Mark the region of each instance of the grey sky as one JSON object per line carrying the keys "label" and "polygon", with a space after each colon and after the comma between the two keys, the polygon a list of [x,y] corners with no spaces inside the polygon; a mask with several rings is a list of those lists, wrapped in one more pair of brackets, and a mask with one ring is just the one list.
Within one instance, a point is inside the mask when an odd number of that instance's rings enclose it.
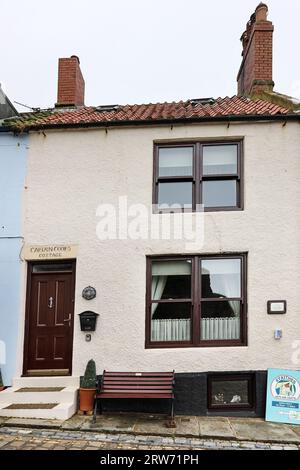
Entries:
{"label": "grey sky", "polygon": [[[57,57],[68,57],[74,53],[80,57],[81,67],[86,83],[86,105],[135,103],[167,101],[201,97],[234,95],[236,91],[236,77],[241,60],[241,44],[239,39],[251,14],[260,0],[255,0],[78,0],[0,0],[1,22],[0,81],[9,98],[36,107],[52,107],[56,100],[57,72]],[[296,0],[267,0],[269,15],[275,26],[274,41],[274,76],[275,90],[300,97],[300,71],[298,35],[300,12],[300,3]]]}

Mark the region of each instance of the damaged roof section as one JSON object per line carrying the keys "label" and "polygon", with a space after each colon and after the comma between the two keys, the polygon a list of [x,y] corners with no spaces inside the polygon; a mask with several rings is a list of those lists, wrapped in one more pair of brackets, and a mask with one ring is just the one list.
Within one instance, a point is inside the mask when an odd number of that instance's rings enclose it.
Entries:
{"label": "damaged roof section", "polygon": [[252,99],[261,99],[278,105],[279,106],[286,108],[290,111],[295,113],[299,113],[300,115],[300,99],[294,98],[290,96],[273,91],[264,91],[258,95],[254,95]]}
{"label": "damaged roof section", "polygon": [[24,131],[60,127],[78,127],[120,125],[124,124],[129,125],[148,124],[176,122],[191,122],[236,119],[240,118],[247,119],[295,116],[294,111],[282,103],[276,103],[258,98],[252,99],[245,97],[235,96],[215,99],[199,99],[167,103],[124,105],[89,107],[55,108],[37,112],[21,113],[16,117],[2,121],[2,125],[16,131]]}

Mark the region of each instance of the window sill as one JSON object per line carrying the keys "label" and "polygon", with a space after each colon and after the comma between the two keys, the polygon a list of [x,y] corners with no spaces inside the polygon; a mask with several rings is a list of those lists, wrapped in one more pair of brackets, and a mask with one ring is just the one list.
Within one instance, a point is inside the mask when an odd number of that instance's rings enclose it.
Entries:
{"label": "window sill", "polygon": [[247,344],[239,341],[223,341],[204,341],[200,344],[194,344],[186,342],[180,342],[158,343],[145,342],[145,349],[157,349],[161,348],[162,349],[189,348],[193,349],[202,348],[210,348],[214,347],[216,348],[229,347],[227,348],[234,347],[247,347]]}
{"label": "window sill", "polygon": [[244,211],[243,207],[214,207],[210,208],[204,208],[203,211],[198,211],[194,209],[179,209],[181,208],[175,209],[170,210],[168,209],[153,209],[152,213],[155,214],[163,214],[192,213],[196,213],[225,212],[237,212]]}

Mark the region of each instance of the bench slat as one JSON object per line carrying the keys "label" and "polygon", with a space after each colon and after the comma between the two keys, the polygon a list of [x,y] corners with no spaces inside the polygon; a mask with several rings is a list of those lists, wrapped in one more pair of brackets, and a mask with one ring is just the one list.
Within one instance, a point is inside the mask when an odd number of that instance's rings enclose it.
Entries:
{"label": "bench slat", "polygon": [[153,380],[155,379],[144,381],[146,380],[122,380],[120,379],[116,380],[112,380],[104,379],[102,383],[113,385],[115,385],[119,383],[125,384],[132,385],[138,384],[147,386],[148,385],[167,385],[172,386],[173,382],[173,380]]}
{"label": "bench slat", "polygon": [[170,387],[163,387],[165,388],[157,387],[146,387],[148,388],[142,387],[135,387],[119,386],[113,387],[107,386],[109,387],[103,387],[102,389],[103,393],[104,393],[109,390],[113,392],[113,391],[118,390],[129,390],[133,392],[143,391],[152,392],[152,391],[157,392],[163,392],[161,393],[168,392],[172,392],[172,388]]}
{"label": "bench slat", "polygon": [[104,374],[107,377],[111,377],[118,376],[122,377],[126,376],[131,377],[158,377],[173,377],[174,375],[173,373],[167,372],[161,372],[157,373],[149,372],[111,372],[105,371]]}
{"label": "bench slat", "polygon": [[103,378],[107,381],[116,381],[120,380],[125,381],[139,381],[144,382],[153,381],[166,382],[170,382],[173,380],[173,376],[167,377],[156,376],[148,377],[140,376],[142,377],[134,376],[115,376],[113,377],[104,375]]}
{"label": "bench slat", "polygon": [[172,393],[170,389],[166,390],[162,389],[163,390],[155,389],[151,389],[147,390],[140,388],[142,389],[133,389],[135,390],[128,388],[115,388],[113,389],[109,388],[105,388],[102,393],[101,390],[99,394],[104,393],[129,393]]}
{"label": "bench slat", "polygon": [[147,398],[154,399],[156,398],[169,399],[173,398],[173,394],[170,393],[166,394],[161,394],[153,393],[151,394],[147,392],[142,392],[138,394],[134,393],[127,393],[123,391],[120,393],[111,393],[107,392],[102,394],[97,394],[97,398]]}

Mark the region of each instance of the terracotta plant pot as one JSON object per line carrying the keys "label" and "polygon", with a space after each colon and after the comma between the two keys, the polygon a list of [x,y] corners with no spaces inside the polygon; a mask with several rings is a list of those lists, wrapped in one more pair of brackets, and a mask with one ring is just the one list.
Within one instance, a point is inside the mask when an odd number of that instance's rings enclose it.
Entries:
{"label": "terracotta plant pot", "polygon": [[4,390],[4,387],[2,385],[0,388],[0,392]]}
{"label": "terracotta plant pot", "polygon": [[80,388],[80,395],[79,393],[80,400],[79,407],[80,411],[89,412],[93,410],[94,402],[94,398],[96,390],[96,388],[90,389],[86,389]]}

